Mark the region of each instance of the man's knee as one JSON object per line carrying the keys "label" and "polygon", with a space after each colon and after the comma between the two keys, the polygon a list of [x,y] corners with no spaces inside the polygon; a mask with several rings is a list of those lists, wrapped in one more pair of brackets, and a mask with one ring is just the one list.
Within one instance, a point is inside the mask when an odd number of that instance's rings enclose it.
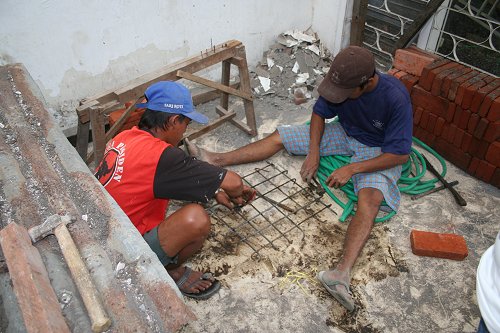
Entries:
{"label": "man's knee", "polygon": [[373,188],[362,188],[358,193],[358,210],[369,212],[373,213],[373,212],[377,213],[384,198],[383,193],[379,189]]}
{"label": "man's knee", "polygon": [[201,236],[205,236],[209,234],[211,224],[210,217],[206,211],[201,205],[197,204],[189,204],[183,208],[186,209],[185,215],[183,221],[184,226],[191,234],[195,234]]}

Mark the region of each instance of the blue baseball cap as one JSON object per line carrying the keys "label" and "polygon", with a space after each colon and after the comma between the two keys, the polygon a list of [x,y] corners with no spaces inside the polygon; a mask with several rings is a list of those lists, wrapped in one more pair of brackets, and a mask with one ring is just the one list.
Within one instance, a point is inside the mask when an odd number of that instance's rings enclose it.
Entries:
{"label": "blue baseball cap", "polygon": [[179,83],[171,81],[160,81],[149,86],[145,91],[146,103],[135,104],[137,108],[145,108],[156,111],[182,115],[202,124],[208,124],[209,120],[206,116],[196,111],[193,104],[191,94],[189,90],[186,87]]}

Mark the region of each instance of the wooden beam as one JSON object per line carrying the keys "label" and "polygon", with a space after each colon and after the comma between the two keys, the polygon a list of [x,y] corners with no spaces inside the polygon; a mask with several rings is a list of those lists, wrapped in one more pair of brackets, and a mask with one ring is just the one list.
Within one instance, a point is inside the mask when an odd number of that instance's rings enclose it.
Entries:
{"label": "wooden beam", "polygon": [[189,133],[186,134],[183,138],[183,139],[187,138],[190,140],[192,140],[199,137],[204,134],[218,127],[225,122],[229,120],[234,118],[236,114],[234,111],[231,111],[226,113],[222,116],[216,120],[205,126],[199,130]]}
{"label": "wooden beam", "polygon": [[192,81],[206,86],[212,88],[219,90],[226,93],[240,97],[247,100],[252,101],[254,96],[246,92],[231,88],[231,87],[200,77],[184,71],[179,70],[177,73],[177,77],[183,78]]}
{"label": "wooden beam", "polygon": [[[98,164],[104,155],[106,143],[105,123],[104,118],[101,107],[96,107],[91,110],[90,115],[90,121],[92,129],[93,149],[94,159]],[[90,162],[88,158],[86,160]]]}
{"label": "wooden beam", "polygon": [[393,55],[395,55],[396,50],[406,47],[409,42],[415,37],[417,33],[419,33],[422,28],[428,20],[437,10],[444,0],[430,0],[427,5],[426,9],[411,23],[408,30],[404,32],[404,33],[396,42],[390,52]]}
{"label": "wooden beam", "polygon": [[354,0],[353,3],[352,17],[351,26],[350,41],[350,45],[362,46],[363,40],[363,34],[365,26],[367,9],[368,7],[368,0]]}

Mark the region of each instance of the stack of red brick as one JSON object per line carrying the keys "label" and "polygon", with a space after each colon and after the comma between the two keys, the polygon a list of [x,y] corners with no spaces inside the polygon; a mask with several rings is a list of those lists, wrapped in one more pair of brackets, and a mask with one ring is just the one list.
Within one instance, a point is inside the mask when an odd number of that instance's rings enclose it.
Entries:
{"label": "stack of red brick", "polygon": [[393,67],[388,73],[398,78],[404,83],[410,93],[413,105],[414,117],[414,136],[418,138],[430,146],[449,161],[468,173],[482,180],[500,188],[500,78],[485,74],[466,66],[434,55],[412,46],[408,48],[397,50]]}

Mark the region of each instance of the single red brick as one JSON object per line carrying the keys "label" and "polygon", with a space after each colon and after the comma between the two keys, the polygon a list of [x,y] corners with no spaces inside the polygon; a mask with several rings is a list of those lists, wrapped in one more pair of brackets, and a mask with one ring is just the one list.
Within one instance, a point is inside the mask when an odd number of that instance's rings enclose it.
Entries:
{"label": "single red brick", "polygon": [[419,139],[422,140],[424,140],[424,137],[426,132],[423,128],[416,126],[414,126],[413,131],[413,135]]}
{"label": "single red brick", "polygon": [[484,160],[487,151],[489,146],[489,142],[477,139],[478,138],[473,137],[468,151],[471,155],[476,157],[480,159],[480,160]]}
{"label": "single red brick", "polygon": [[461,106],[459,105],[457,105],[455,109],[455,113],[453,117],[453,124],[457,126],[458,128],[461,116],[463,112],[463,110]]}
{"label": "single red brick", "polygon": [[464,136],[462,141],[462,145],[461,147],[462,151],[466,152],[469,151],[470,146],[472,142],[472,136],[470,133],[466,132],[465,131]]}
{"label": "single red brick", "polygon": [[443,127],[445,123],[445,119],[441,117],[438,117],[436,121],[436,125],[434,129],[434,133],[436,136],[440,136],[441,135],[443,131]]}
{"label": "single red brick", "polygon": [[499,98],[500,98],[500,88],[498,88],[486,95],[481,104],[478,114],[482,117],[487,117],[490,109],[493,103]]}
{"label": "single red brick", "polygon": [[451,123],[453,120],[455,113],[456,108],[456,104],[454,103],[449,103],[449,105],[446,112],[445,117],[447,123]]}
{"label": "single red brick", "polygon": [[460,66],[460,64],[455,62],[451,62],[434,70],[433,72],[435,76],[434,80],[432,81],[430,91],[432,95],[436,96],[440,95],[442,85],[446,76],[451,75],[454,71],[454,69]]}
{"label": "single red brick", "polygon": [[418,125],[421,119],[422,114],[423,112],[423,108],[419,107],[416,107],[415,110],[413,120],[414,125]]}
{"label": "single red brick", "polygon": [[442,60],[434,61],[434,62],[427,65],[423,68],[419,82],[420,86],[427,91],[430,91],[432,84],[433,81],[436,75],[435,71],[439,68],[450,63],[450,60],[446,59],[440,59]]}
{"label": "single red brick", "polygon": [[500,167],[500,142],[496,141],[498,142],[493,142],[489,147],[487,151],[485,159],[490,163],[496,167]]}
{"label": "single red brick", "polygon": [[475,175],[475,173],[479,165],[480,161],[480,160],[475,157],[473,157],[467,169],[467,172],[472,175]]}
{"label": "single red brick", "polygon": [[495,122],[500,120],[500,97],[497,97],[492,103],[488,113],[487,114],[487,120],[491,122]]}
{"label": "single red brick", "polygon": [[399,49],[395,51],[395,56],[393,66],[398,69],[406,72],[413,75],[417,76],[421,76],[422,71],[424,67],[430,64],[435,61],[435,58],[426,55],[421,53],[414,52],[413,50],[403,49]]}
{"label": "single red brick", "polygon": [[458,124],[458,127],[464,130],[466,130],[471,114],[472,113],[468,110],[462,110]]}
{"label": "single red brick", "polygon": [[413,87],[411,94],[412,103],[417,106],[419,106],[433,113],[438,116],[444,117],[449,107],[450,102],[448,100],[438,96],[434,96],[420,87],[421,86],[417,85]]}
{"label": "single red brick", "polygon": [[457,148],[461,148],[462,142],[464,137],[465,131],[459,128],[456,131],[455,136],[453,142],[453,143]]}
{"label": "single red brick", "polygon": [[478,123],[481,118],[476,114],[471,114],[469,120],[467,127],[467,129],[468,133],[473,134],[476,128]]}
{"label": "single red brick", "polygon": [[476,76],[480,73],[474,70],[471,70],[471,71],[459,77],[452,81],[448,92],[448,96],[447,96],[450,101],[455,101],[458,89],[463,83]]}
{"label": "single red brick", "polygon": [[462,236],[455,234],[449,234],[429,232],[416,230],[412,230],[410,236],[412,251],[415,255],[449,259],[456,260],[462,260],[466,258],[468,254],[468,249],[465,240]]}
{"label": "single red brick", "polygon": [[484,140],[491,143],[500,139],[500,121],[495,121],[497,122],[490,122],[486,131],[483,137],[483,141]]}
{"label": "single red brick", "polygon": [[419,79],[419,77],[412,75],[409,74],[404,76],[400,79],[407,89],[407,90],[410,94],[414,86],[418,83]]}
{"label": "single red brick", "polygon": [[443,79],[443,83],[441,89],[441,96],[447,99],[449,95],[449,91],[453,82],[460,77],[469,73],[472,71],[472,68],[461,65],[459,66],[454,68],[453,73],[449,75]]}
{"label": "single red brick", "polygon": [[478,123],[475,130],[474,131],[473,136],[477,138],[477,139],[481,139],[486,131],[487,128],[489,124],[488,120],[484,118],[481,118]]}
{"label": "single red brick", "polygon": [[430,146],[434,145],[436,138],[436,136],[434,134],[427,131],[425,131],[424,135],[423,140],[426,144]]}
{"label": "single red brick", "polygon": [[448,132],[448,136],[445,138],[444,139],[449,143],[453,143],[454,138],[457,130],[457,126],[453,124],[450,124],[450,127]]}
{"label": "single red brick", "polygon": [[444,140],[448,137],[448,133],[450,129],[450,125],[449,123],[445,123],[443,126],[443,129],[440,137]]}
{"label": "single red brick", "polygon": [[498,188],[500,188],[500,168],[496,168],[492,178],[491,177],[490,183]]}
{"label": "single red brick", "polygon": [[480,162],[477,169],[475,173],[475,176],[481,180],[488,183],[490,182],[494,174],[496,168],[497,167],[487,162],[487,161],[482,160],[484,161],[480,161]]}
{"label": "single red brick", "polygon": [[430,112],[428,110],[424,109],[422,115],[419,125],[421,127],[424,129],[427,129],[427,125],[429,120],[429,116]]}
{"label": "single red brick", "polygon": [[469,165],[472,158],[470,154],[464,152],[460,149],[449,143],[442,138],[437,138],[433,146],[434,149],[446,159],[461,169],[466,170]]}
{"label": "single red brick", "polygon": [[437,121],[437,117],[438,118],[435,114],[431,113],[430,112],[428,123],[426,128],[429,132],[433,134],[434,133],[434,129],[436,125]]}
{"label": "single red brick", "polygon": [[470,108],[473,112],[479,112],[480,107],[485,97],[496,89],[500,87],[500,79],[497,78],[485,86],[481,88],[474,94]]}

